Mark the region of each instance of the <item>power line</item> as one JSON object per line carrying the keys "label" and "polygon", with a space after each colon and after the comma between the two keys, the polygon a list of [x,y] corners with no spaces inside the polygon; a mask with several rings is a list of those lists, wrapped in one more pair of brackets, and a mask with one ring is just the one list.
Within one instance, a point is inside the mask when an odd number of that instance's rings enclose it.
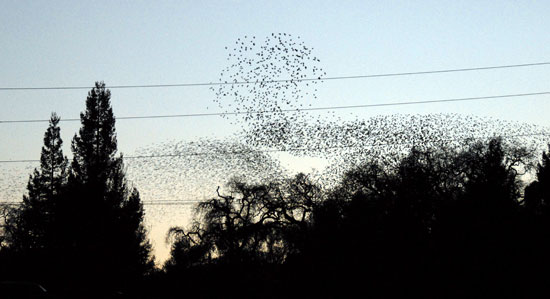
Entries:
{"label": "power line", "polygon": [[[522,97],[545,95],[549,95],[550,91],[542,91],[544,92],[523,93],[499,95],[482,96],[476,97],[453,98],[430,100],[408,101],[404,101],[388,103],[366,104],[357,105],[335,106],[317,107],[290,109],[283,109],[276,111],[253,111],[231,112],[196,113],[186,114],[160,115],[132,116],[128,116],[116,117],[117,120],[159,119],[162,118],[176,118],[197,117],[220,116],[240,115],[259,114],[271,114],[295,112],[304,112],[330,110],[351,109],[396,106],[411,105],[424,104],[443,103],[454,102],[473,101],[505,98]],[[29,123],[48,122],[50,119],[28,119],[26,120],[1,120],[0,124],[13,123]],[[80,121],[80,118],[71,118],[67,119],[62,119],[59,121],[69,122]]]}
{"label": "power line", "polygon": [[[339,149],[369,146],[376,147],[380,147],[394,145],[415,145],[410,142],[403,142],[401,143],[357,144],[341,146],[333,146],[313,148],[298,148],[280,149],[258,150],[232,151],[208,152],[202,152],[179,154],[144,155],[128,156],[122,157],[125,159],[143,159],[166,158],[191,157],[194,156],[223,155],[233,155],[255,153],[265,153],[288,152],[311,151],[318,151],[334,149]],[[478,140],[488,139],[497,137],[508,138],[524,137],[543,136],[550,136],[550,133],[542,132],[538,133],[533,133],[495,136],[475,137],[449,138],[443,141],[453,141],[473,139]],[[24,159],[20,160],[0,160],[0,163],[36,163],[41,161],[38,159]]]}
{"label": "power line", "polygon": [[[511,68],[532,67],[537,66],[550,65],[550,62],[539,62],[535,63],[517,64],[478,67],[450,69],[392,73],[372,74],[362,75],[342,76],[324,77],[297,79],[287,79],[260,81],[205,82],[199,83],[156,84],[142,85],[120,85],[106,86],[110,89],[154,88],[187,87],[209,86],[232,85],[260,84],[281,83],[301,82],[310,81],[337,80],[360,79],[387,77],[406,76],[461,72],[479,71]],[[54,86],[52,87],[0,87],[0,91],[51,90],[73,90],[90,89],[94,86]]]}
{"label": "power line", "polygon": [[[202,203],[204,200],[150,200],[141,202],[145,205],[183,205]],[[346,146],[339,146],[319,148],[312,149],[304,148],[298,148],[283,150],[273,150],[251,151],[227,152],[225,154],[247,153],[252,152],[274,152],[297,151],[304,151],[321,150],[341,148],[348,148],[360,146],[366,146],[364,145],[350,145]],[[550,133],[530,133],[528,134],[520,134],[496,136],[474,137],[452,138],[447,139],[447,141],[460,140],[474,139],[478,140],[487,139],[498,137],[507,138],[518,137],[541,136],[550,136]],[[190,154],[174,154],[160,155],[142,156],[124,157],[127,158],[141,159],[148,158],[155,158],[178,157],[213,154],[221,154],[219,153],[192,153]],[[369,146],[408,145],[414,145],[409,142],[403,142],[401,143],[388,143],[372,144]],[[16,206],[21,204],[21,202],[5,201],[0,201],[0,205]],[[5,161],[0,161],[0,163],[15,162],[40,162],[40,160],[3,160]]]}
{"label": "power line", "polygon": [[[341,148],[348,148],[360,146],[366,146],[364,145],[350,145],[346,146],[339,146],[319,148],[312,149],[304,148],[298,148],[283,150],[272,150],[250,151],[226,152],[221,154],[229,154],[257,152],[277,152],[300,151],[304,151],[321,150]],[[150,200],[141,202],[145,205],[183,205],[202,203],[205,200],[157,200],[159,201]],[[550,133],[530,133],[528,134],[520,134],[496,136],[474,137],[452,138],[447,139],[447,141],[474,139],[479,140],[497,137],[507,138],[518,137],[541,136],[550,136]],[[190,154],[173,154],[161,155],[139,156],[134,156],[126,157],[124,158],[136,159],[155,158],[180,157],[198,155],[219,154],[221,153],[192,153]],[[407,145],[414,145],[409,142],[404,142],[402,143],[388,143],[372,144],[369,146]],[[0,161],[0,163],[23,162],[40,162],[40,160],[3,160],[5,161]],[[21,202],[5,201],[0,201],[0,205],[16,206],[21,204]]]}

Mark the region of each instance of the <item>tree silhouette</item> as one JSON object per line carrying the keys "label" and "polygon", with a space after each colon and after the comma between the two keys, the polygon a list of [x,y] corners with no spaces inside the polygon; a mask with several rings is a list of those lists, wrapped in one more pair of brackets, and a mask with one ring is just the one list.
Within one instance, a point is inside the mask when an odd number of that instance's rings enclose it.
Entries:
{"label": "tree silhouette", "polygon": [[131,287],[154,268],[150,253],[151,249],[143,223],[144,212],[138,191],[127,186],[123,165],[122,155],[116,157],[117,147],[114,117],[110,103],[110,93],[102,82],[97,84],[88,94],[85,113],[81,113],[82,128],[72,141],[73,161],[67,171],[68,160],[63,156],[58,116],[53,113],[44,138],[40,168],[35,170],[29,179],[28,192],[20,206],[8,212],[4,229],[5,243],[9,246],[2,253],[5,268],[10,278],[17,277],[23,279],[40,281],[66,292],[86,289],[90,283],[97,283],[93,291],[98,294]]}
{"label": "tree silhouette", "polygon": [[17,278],[45,282],[54,280],[57,264],[53,261],[58,261],[60,251],[57,245],[58,232],[57,227],[59,219],[58,207],[67,178],[67,161],[62,151],[62,141],[60,136],[59,117],[53,112],[49,124],[44,136],[39,168],[36,168],[30,176],[27,186],[28,194],[24,195],[21,205],[5,207],[4,212],[5,217],[2,255],[3,265],[3,275],[12,279]]}
{"label": "tree silhouette", "polygon": [[[546,152],[542,152],[542,160],[538,164],[536,170],[536,180],[531,183],[525,190],[525,204],[526,208],[533,212],[537,214],[548,213],[548,209],[550,206],[550,155]],[[550,153],[550,144],[548,147]]]}
{"label": "tree silhouette", "polygon": [[255,297],[245,291],[260,290],[272,297],[354,297],[359,290],[365,296],[398,297],[417,295],[421,297],[465,297],[533,294],[537,291],[549,291],[547,269],[550,264],[550,220],[539,184],[546,184],[549,155],[545,153],[537,168],[537,180],[528,187],[522,202],[523,175],[533,166],[533,152],[524,146],[494,138],[486,142],[475,142],[461,148],[416,147],[394,164],[381,163],[379,159],[368,160],[347,172],[340,183],[330,190],[319,188],[302,175],[286,182],[271,182],[255,185],[232,182],[229,195],[220,195],[199,205],[204,215],[188,230],[178,228],[171,231],[173,238],[172,257],[164,267],[170,282],[175,285],[183,279],[199,286],[201,296],[227,295],[231,292],[213,293],[205,290],[214,285],[222,289],[233,290],[237,284],[241,296]]}
{"label": "tree silhouette", "polygon": [[68,192],[64,202],[66,208],[64,216],[71,226],[65,232],[68,240],[76,250],[77,264],[81,269],[85,269],[87,278],[100,281],[107,286],[122,282],[134,281],[152,269],[152,262],[150,256],[150,247],[143,224],[143,208],[137,190],[128,188],[125,177],[122,155],[116,157],[117,147],[115,120],[110,103],[110,93],[103,82],[96,82],[95,87],[88,94],[85,113],[81,113],[82,126],[72,143],[73,159],[68,181]]}
{"label": "tree silhouette", "polygon": [[444,292],[455,293],[459,296],[467,296],[474,293],[484,297],[490,294],[508,295],[517,294],[524,288],[520,274],[525,270],[523,265],[526,260],[521,257],[522,247],[532,246],[526,235],[530,233],[526,221],[522,220],[520,201],[521,179],[524,169],[530,169],[532,162],[532,152],[525,147],[506,144],[499,137],[486,143],[478,142],[457,155],[454,170],[462,179],[462,191],[456,200],[445,202],[441,210],[434,233],[434,242],[437,246],[436,269],[441,275],[434,277]]}
{"label": "tree silhouette", "polygon": [[524,224],[522,232],[524,238],[521,250],[523,257],[522,261],[524,268],[522,272],[523,281],[527,287],[536,290],[540,290],[543,285],[543,291],[550,292],[550,289],[546,283],[550,277],[547,270],[550,265],[550,257],[548,253],[550,250],[550,185],[550,159],[549,152],[543,152],[540,162],[536,165],[536,179],[525,188],[524,203]]}
{"label": "tree silhouette", "polygon": [[58,125],[60,118],[54,113],[52,113],[49,124],[44,136],[44,144],[42,148],[40,160],[40,168],[35,170],[30,176],[27,186],[28,194],[24,196],[22,205],[10,215],[7,225],[7,235],[9,244],[11,249],[18,251],[31,249],[50,248],[55,234],[52,228],[56,217],[55,207],[67,179],[67,158],[63,155],[62,148],[63,143],[60,134],[60,129]]}
{"label": "tree silhouette", "polygon": [[[280,266],[292,260],[297,260],[308,251],[311,218],[314,208],[321,199],[322,193],[318,186],[312,183],[306,175],[299,174],[292,178],[260,184],[247,184],[234,179],[228,184],[230,191],[228,195],[221,194],[218,189],[218,196],[197,205],[199,216],[190,229],[172,228],[167,236],[173,239],[171,257],[165,265],[165,270],[173,277],[193,282],[201,291],[197,295],[209,297],[227,296],[227,293],[214,293],[208,289],[208,285],[215,285],[217,289],[224,290],[238,285],[245,288],[240,291],[254,294],[253,290],[266,290],[268,285],[273,285],[274,276],[278,276]],[[272,294],[280,290],[270,290]],[[253,296],[241,294],[245,297]]]}
{"label": "tree silhouette", "polygon": [[168,262],[167,267],[173,267],[177,265],[190,265],[199,261],[211,261],[214,256],[216,261],[230,264],[259,261],[271,263],[281,263],[290,255],[298,253],[303,249],[303,235],[307,232],[312,212],[321,195],[320,190],[304,174],[298,174],[295,178],[280,182],[271,182],[266,184],[250,185],[234,180],[229,185],[231,195],[223,195],[218,192],[218,196],[198,205],[198,210],[202,215],[202,221],[196,221],[193,227],[187,231],[181,228],[172,228],[168,235],[175,237],[172,259]]}

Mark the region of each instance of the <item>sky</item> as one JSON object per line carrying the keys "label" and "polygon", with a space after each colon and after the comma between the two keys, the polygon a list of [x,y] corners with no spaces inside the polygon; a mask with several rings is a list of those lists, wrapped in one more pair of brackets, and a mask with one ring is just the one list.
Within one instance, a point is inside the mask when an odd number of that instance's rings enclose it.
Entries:
{"label": "sky", "polygon": [[[254,36],[261,39],[274,33],[288,33],[298,37],[310,47],[328,76],[348,76],[546,62],[550,62],[550,2],[546,1],[150,1],[17,1],[1,0],[0,5],[0,87],[93,86],[95,81],[103,81],[109,86],[217,82],[222,69],[228,67],[226,46],[245,36]],[[429,100],[549,91],[550,65],[485,71],[394,77],[327,81],[318,85],[317,99],[305,99],[314,107]],[[131,156],[141,149],[165,143],[225,137],[237,132],[242,125],[220,117],[195,117],[191,118],[125,120],[117,121],[119,151]],[[482,101],[384,107],[337,111],[344,117],[366,118],[382,114],[457,113],[550,126],[548,94],[539,96]],[[112,89],[112,104],[115,116],[132,116],[221,112],[214,102],[215,94],[205,86],[160,88]],[[53,110],[63,118],[77,118],[84,107],[87,89],[75,90],[52,90],[0,91],[0,120],[47,119]],[[38,159],[47,123],[0,123],[0,160]],[[0,184],[18,185],[23,191],[30,165],[5,166]],[[165,258],[168,249],[162,243],[163,231],[173,223],[150,221],[158,251]],[[65,153],[70,155],[70,141],[81,125],[77,122],[62,122],[61,127]],[[297,169],[308,169],[320,161],[287,159]],[[18,166],[20,175],[7,175],[7,171]],[[155,200],[155,192],[143,192],[149,196],[142,200]]]}

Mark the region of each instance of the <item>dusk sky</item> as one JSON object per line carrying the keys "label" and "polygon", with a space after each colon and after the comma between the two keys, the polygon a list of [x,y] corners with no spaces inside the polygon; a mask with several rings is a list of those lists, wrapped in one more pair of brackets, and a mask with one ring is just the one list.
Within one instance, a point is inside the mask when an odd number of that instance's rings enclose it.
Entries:
{"label": "dusk sky", "polygon": [[[290,33],[310,47],[328,77],[410,72],[550,62],[550,2],[546,1],[92,1],[4,1],[0,2],[0,87],[92,87],[95,81],[104,81],[107,86],[197,83],[217,82],[223,69],[228,67],[226,46],[231,46],[239,38],[254,36],[260,40],[274,33]],[[317,99],[307,98],[304,103],[316,107],[383,103],[549,92],[550,64],[519,68],[395,77],[325,81],[318,85]],[[366,118],[381,114],[459,113],[527,123],[549,127],[550,94],[527,97],[461,102],[367,108],[337,111],[342,117]],[[219,116],[186,118],[117,120],[118,150],[126,155],[134,155],[139,149],[170,141],[191,141],[203,138],[224,138],[237,132],[241,126]],[[112,89],[112,105],[116,117],[221,112],[214,102],[215,95],[207,86],[185,87]],[[77,118],[83,109],[88,89],[71,90],[0,90],[0,121],[47,119],[54,110],[61,118]],[[38,159],[47,122],[33,123],[0,123],[0,160]],[[70,155],[70,141],[80,126],[79,122],[61,122],[65,154]],[[0,184],[19,182],[23,192],[28,173],[13,180],[8,172],[1,174]],[[157,250],[167,252],[161,245],[163,234],[160,227],[157,231]],[[3,194],[1,200],[20,200]],[[3,164],[0,169],[23,167]],[[144,201],[156,199],[144,197]]]}

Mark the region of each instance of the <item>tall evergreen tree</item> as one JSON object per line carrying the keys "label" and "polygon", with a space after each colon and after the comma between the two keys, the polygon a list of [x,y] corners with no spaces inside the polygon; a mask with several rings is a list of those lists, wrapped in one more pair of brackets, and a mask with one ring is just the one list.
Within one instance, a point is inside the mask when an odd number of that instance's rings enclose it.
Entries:
{"label": "tall evergreen tree", "polygon": [[103,82],[96,82],[95,87],[88,94],[85,113],[81,113],[81,128],[78,135],[74,137],[72,144],[73,158],[69,180],[70,195],[68,199],[76,212],[66,217],[72,218],[72,223],[77,223],[69,232],[74,242],[83,267],[87,268],[88,275],[96,275],[95,279],[100,278],[109,283],[116,281],[129,281],[139,277],[151,269],[150,247],[143,224],[143,209],[137,190],[130,190],[126,182],[122,155],[116,156],[117,148],[115,121],[110,102],[111,95]]}
{"label": "tall evergreen tree", "polygon": [[541,161],[538,163],[536,171],[536,180],[531,183],[525,190],[525,205],[527,209],[538,214],[544,213],[545,214],[549,214],[550,200],[550,143],[548,146],[549,152],[543,152]]}
{"label": "tall evergreen tree", "polygon": [[49,124],[44,136],[44,144],[41,151],[40,168],[35,170],[30,176],[27,186],[28,194],[24,196],[22,204],[17,211],[11,214],[8,224],[8,240],[11,248],[18,251],[30,249],[43,249],[51,247],[52,239],[55,233],[52,230],[52,226],[55,221],[55,206],[60,195],[62,189],[67,179],[67,166],[68,162],[62,151],[62,141],[58,124],[60,119],[55,113],[52,113]]}
{"label": "tall evergreen tree", "polygon": [[[106,184],[109,180],[110,176],[116,169],[121,158],[116,158],[117,144],[115,126],[115,121],[110,102],[111,95],[109,90],[105,88],[105,83],[96,82],[96,87],[89,92],[86,102],[86,108],[85,112],[80,114],[82,127],[74,138],[72,144],[72,149],[74,156],[72,164],[72,169],[73,179],[85,185]],[[106,191],[108,185],[103,185],[101,190]]]}

